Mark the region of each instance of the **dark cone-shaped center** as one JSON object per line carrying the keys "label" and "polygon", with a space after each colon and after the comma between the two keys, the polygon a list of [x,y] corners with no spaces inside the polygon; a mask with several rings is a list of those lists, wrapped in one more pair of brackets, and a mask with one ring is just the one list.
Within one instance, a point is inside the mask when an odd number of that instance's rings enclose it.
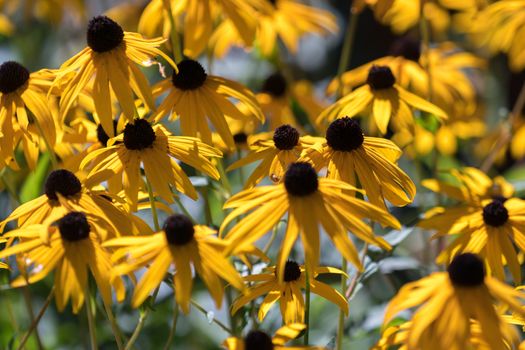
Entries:
{"label": "dark cone-shaped center", "polygon": [[457,256],[453,259],[447,270],[451,281],[455,286],[464,287],[473,287],[483,284],[485,275],[485,270],[483,262],[476,254],[466,253]]}
{"label": "dark cone-shaped center", "polygon": [[297,162],[291,164],[286,172],[284,182],[285,187],[287,191],[290,195],[299,196],[306,196],[311,194],[318,190],[318,177],[316,172],[312,166],[308,163],[301,162]]}
{"label": "dark cone-shaped center", "polygon": [[354,119],[347,117],[343,117],[332,122],[329,126],[326,133],[327,144],[333,149],[337,151],[352,151],[357,149],[364,143],[364,134],[358,122]]}
{"label": "dark cone-shaped center", "polygon": [[372,89],[375,90],[387,89],[392,87],[395,84],[396,80],[391,70],[388,66],[377,66],[375,65],[370,68],[367,79],[367,82]]}
{"label": "dark cone-shaped center", "polygon": [[281,150],[291,150],[298,144],[299,138],[299,132],[293,127],[287,124],[282,125],[275,129],[273,137],[273,142],[274,140],[275,147]]}
{"label": "dark cone-shaped center", "polygon": [[166,237],[167,241],[171,244],[176,245],[184,245],[192,241],[194,237],[194,227],[192,222],[189,218],[184,215],[180,214],[175,214],[168,217],[165,222],[163,227]]}
{"label": "dark cone-shaped center", "polygon": [[156,138],[155,132],[150,124],[147,120],[143,119],[135,119],[133,124],[131,123],[127,123],[124,129],[124,136],[123,138],[125,147],[130,150],[142,150],[152,146]]}
{"label": "dark cone-shaped center", "polygon": [[284,272],[284,281],[286,282],[290,282],[298,280],[300,278],[301,274],[300,266],[294,261],[290,260],[288,260],[285,265]]}
{"label": "dark cone-shaped center", "polygon": [[90,227],[88,223],[87,219],[84,213],[78,212],[71,212],[62,217],[58,222],[58,227],[62,238],[68,241],[79,241],[85,239],[89,237]]}
{"label": "dark cone-shaped center", "polygon": [[172,76],[172,82],[174,86],[182,90],[191,90],[196,89],[202,86],[206,82],[207,75],[204,69],[200,63],[194,60],[186,59],[177,64],[179,70],[178,74],[174,72]]}
{"label": "dark cone-shaped center", "polygon": [[109,51],[117,47],[122,43],[124,36],[124,31],[120,25],[106,16],[96,16],[89,21],[87,29],[87,44],[95,52],[101,53]]}
{"label": "dark cone-shaped center", "polygon": [[[105,147],[107,146],[107,143],[110,137],[107,134],[103,128],[101,124],[98,124],[97,129],[97,138],[101,145]],[[114,133],[116,133],[117,121],[115,120],[113,120],[113,127]]]}
{"label": "dark cone-shaped center", "polygon": [[509,219],[508,211],[505,207],[503,201],[495,199],[490,203],[483,208],[483,219],[486,225],[497,227],[504,225]]}
{"label": "dark cone-shaped center", "polygon": [[58,200],[57,192],[66,197],[77,195],[81,190],[82,186],[80,180],[76,176],[76,175],[69,171],[64,169],[59,169],[51,172],[47,178],[44,187],[44,192],[50,200]]}
{"label": "dark cone-shaped center", "polygon": [[268,77],[264,82],[262,88],[262,92],[268,93],[274,97],[283,97],[286,93],[287,87],[287,83],[284,77],[281,73],[277,72]]}
{"label": "dark cone-shaped center", "polygon": [[256,330],[253,330],[248,333],[244,339],[244,350],[273,350],[274,346],[272,340],[270,336],[264,332]]}
{"label": "dark cone-shaped center", "polygon": [[400,56],[406,59],[411,60],[415,62],[419,62],[419,60],[421,53],[421,47],[420,42],[416,40],[410,36],[406,36],[397,40],[392,44],[390,48],[390,52],[392,56]]}
{"label": "dark cone-shaped center", "polygon": [[28,80],[30,76],[29,71],[25,67],[18,63],[13,61],[6,61],[0,65],[0,93],[7,94],[13,92],[24,85]]}
{"label": "dark cone-shaped center", "polygon": [[247,142],[248,135],[246,133],[242,132],[236,134],[234,134],[233,137],[235,143],[238,144],[246,144]]}

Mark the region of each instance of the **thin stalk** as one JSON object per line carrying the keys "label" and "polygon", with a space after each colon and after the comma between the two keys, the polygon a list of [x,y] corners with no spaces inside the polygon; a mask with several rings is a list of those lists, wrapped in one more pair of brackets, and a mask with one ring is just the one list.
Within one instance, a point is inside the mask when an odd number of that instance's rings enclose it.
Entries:
{"label": "thin stalk", "polygon": [[310,277],[309,264],[306,264],[305,273],[305,277],[306,281],[305,286],[305,313],[304,318],[306,327],[304,335],[304,345],[307,346],[309,345],[309,340],[310,318],[310,284]]}
{"label": "thin stalk", "polygon": [[85,291],[85,306],[88,323],[90,342],[91,348],[92,350],[96,350],[97,348],[96,329],[92,307],[91,298],[91,294],[89,288],[89,283]]}
{"label": "thin stalk", "polygon": [[146,176],[146,182],[151,208],[155,229],[156,231],[160,231],[160,226],[158,218],[158,214],[155,202],[155,199],[150,181],[149,181]]}
{"label": "thin stalk", "polygon": [[53,170],[58,169],[58,161],[53,149],[50,145],[51,145],[44,132],[41,126],[36,117],[32,118],[39,132],[39,133],[44,141],[48,153],[49,153],[52,166]]}
{"label": "thin stalk", "polygon": [[176,61],[176,63],[180,63],[183,59],[182,51],[180,45],[179,39],[179,35],[177,31],[175,19],[172,12],[171,1],[169,0],[164,0],[164,4],[167,10],[171,28],[170,35],[171,42],[172,46],[172,53]]}
{"label": "thin stalk", "polygon": [[45,312],[49,306],[51,302],[52,298],[54,294],[55,287],[53,286],[51,289],[49,294],[44,304],[39,312],[31,324],[28,330],[25,334],[21,340],[19,345],[17,349],[22,350],[32,333],[37,327]]}
{"label": "thin stalk", "polygon": [[[231,335],[234,335],[234,331],[228,327],[223,323],[214,317],[212,318],[212,322],[219,326],[220,328],[226,332]],[[208,311],[205,309],[195,301],[193,299],[189,302],[196,308],[207,317],[208,315]]]}
{"label": "thin stalk", "polygon": [[343,73],[347,70],[352,56],[355,37],[355,33],[356,34],[359,15],[357,12],[352,10],[352,6],[350,6],[349,21],[345,34],[345,37],[343,45],[342,52],[339,63],[337,75],[338,79],[338,88],[336,94],[336,99],[341,98],[343,85],[342,78]]}
{"label": "thin stalk", "polygon": [[8,192],[12,200],[13,201],[14,201],[17,206],[20,204],[20,199],[17,193],[15,188],[13,186],[5,177],[5,173],[7,168],[4,168],[0,173],[0,180],[4,185],[4,187]]}
{"label": "thin stalk", "polygon": [[[239,174],[240,182],[243,186],[244,184],[244,179],[245,179],[243,167],[239,167]],[[242,151],[239,149],[237,152],[237,158],[239,161],[242,157]]]}
{"label": "thin stalk", "polygon": [[224,168],[222,159],[218,159],[217,162],[217,168],[219,172],[220,176],[219,180],[222,186],[222,187],[226,194],[224,199],[228,199],[231,196],[232,192],[232,188]]}
{"label": "thin stalk", "polygon": [[185,216],[186,215],[193,223],[197,223],[190,213],[185,207],[179,197],[177,197],[176,196],[175,201]]}
{"label": "thin stalk", "polygon": [[228,288],[226,291],[226,300],[228,308],[227,307],[229,321],[232,332],[229,334],[236,335],[237,335],[237,320],[236,315],[232,315],[231,311],[231,307],[233,303],[234,297],[233,299],[233,294],[232,288]]}
{"label": "thin stalk", "polygon": [[108,317],[117,346],[118,350],[122,350],[123,348],[123,344],[121,338],[121,332],[115,318],[111,309],[111,306],[106,303],[102,297],[104,308]]}
{"label": "thin stalk", "polygon": [[[342,345],[344,334],[344,324],[345,316],[344,312],[340,309],[338,324],[336,340],[336,350],[343,350]],[[341,292],[344,296],[344,294],[346,290],[346,277],[345,275],[341,275]],[[348,265],[347,261],[343,256],[342,261],[342,271],[346,273],[347,271]]]}
{"label": "thin stalk", "polygon": [[[148,307],[144,312],[140,314],[138,323],[127,343],[124,349],[128,350],[132,349],[134,344],[138,338],[145,324],[145,322],[149,314],[150,310]],[[158,286],[154,291],[152,297],[153,301],[155,300],[159,291],[160,286]]]}
{"label": "thin stalk", "polygon": [[[22,288],[22,291],[24,299],[24,300],[30,319],[31,323],[33,323],[35,319],[34,311],[33,309],[32,302],[32,298],[31,294],[27,285]],[[43,348],[41,338],[39,334],[38,329],[34,329],[34,334],[36,341],[38,349],[42,350]],[[28,284],[28,282],[26,277],[26,281]]]}
{"label": "thin stalk", "polygon": [[204,210],[205,215],[206,225],[211,226],[213,223],[211,208],[208,195],[209,195],[209,187],[207,184],[206,186],[202,188],[201,193],[204,199],[205,205],[205,212]]}
{"label": "thin stalk", "polygon": [[174,301],[173,317],[172,321],[172,325],[164,347],[164,350],[168,350],[170,348],[174,335],[175,335],[179,311],[178,305],[176,301]]}
{"label": "thin stalk", "polygon": [[[351,280],[347,290],[346,291],[345,296],[348,300],[351,297],[357,285],[357,283],[362,274],[362,272],[358,271],[355,276]],[[368,243],[365,243],[362,250],[361,255],[361,263],[363,266],[366,255],[368,251]]]}

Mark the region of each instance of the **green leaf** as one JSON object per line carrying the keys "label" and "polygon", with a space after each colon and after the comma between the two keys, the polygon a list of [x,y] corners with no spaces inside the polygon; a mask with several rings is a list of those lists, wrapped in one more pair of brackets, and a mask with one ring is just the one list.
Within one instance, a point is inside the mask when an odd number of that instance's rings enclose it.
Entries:
{"label": "green leaf", "polygon": [[36,169],[28,175],[22,186],[20,193],[20,200],[22,204],[36,198],[42,193],[42,189],[50,166],[50,157],[48,153],[44,153],[40,158],[37,165]]}

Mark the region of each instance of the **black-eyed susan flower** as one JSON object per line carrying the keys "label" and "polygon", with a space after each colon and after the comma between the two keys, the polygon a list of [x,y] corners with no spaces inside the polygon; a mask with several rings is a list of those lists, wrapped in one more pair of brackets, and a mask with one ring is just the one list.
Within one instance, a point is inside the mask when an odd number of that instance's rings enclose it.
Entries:
{"label": "black-eyed susan flower", "polygon": [[285,346],[285,344],[297,338],[306,328],[306,324],[297,323],[286,325],[278,329],[272,339],[267,333],[260,330],[252,330],[244,338],[234,337],[227,338],[222,344],[225,350],[275,350],[290,349],[319,350],[323,350],[324,348],[316,346]]}
{"label": "black-eyed susan flower", "polygon": [[294,127],[287,125],[282,125],[275,129],[271,140],[265,139],[257,140],[250,145],[251,150],[246,156],[229,166],[227,170],[233,170],[257,161],[261,161],[247,180],[246,179],[245,188],[253,187],[261,181],[267,176],[274,182],[280,182],[285,172],[290,164],[297,161],[305,150],[317,141],[321,141],[316,138],[308,136],[304,137],[300,137],[299,132]]}
{"label": "black-eyed susan flower", "polygon": [[482,257],[489,273],[504,281],[505,276],[503,266],[507,264],[514,280],[518,283],[521,279],[521,270],[515,246],[525,253],[525,201],[517,198],[509,198],[498,197],[494,199],[489,199],[476,203],[460,205],[446,210],[441,207],[434,208],[425,214],[425,218],[417,225],[424,228],[438,230],[434,237],[452,235],[457,236],[438,257],[440,264],[451,260],[455,255],[465,252],[475,253]]}
{"label": "black-eyed susan flower", "polygon": [[103,181],[115,178],[122,179],[122,183],[126,196],[134,207],[137,202],[137,196],[142,183],[141,170],[141,165],[143,166],[146,178],[150,181],[154,190],[166,201],[173,202],[173,195],[170,186],[196,200],[198,194],[187,176],[177,162],[179,160],[193,167],[215,179],[219,179],[219,172],[208,158],[222,156],[221,152],[193,137],[177,136],[171,135],[168,130],[158,124],[153,126],[146,119],[135,119],[134,123],[127,123],[122,134],[113,139],[113,144],[88,154],[84,159],[81,165],[82,169],[96,159],[96,164],[90,171],[86,180],[88,186],[97,185]]}
{"label": "black-eyed susan flower", "polygon": [[105,191],[86,189],[74,173],[64,169],[52,171],[48,176],[44,186],[44,194],[17,207],[4,221],[0,222],[0,233],[4,230],[6,224],[16,219],[19,229],[34,224],[41,224],[48,225],[58,220],[69,212],[76,211],[88,213],[101,219],[91,222],[96,228],[95,233],[101,235],[102,240],[125,233],[137,233],[137,229],[146,226],[140,219],[129,214],[119,207],[113,204],[111,200],[114,196]]}
{"label": "black-eyed susan flower", "polygon": [[521,315],[525,314],[522,304],[525,294],[512,288],[492,277],[486,276],[483,262],[475,254],[463,254],[457,256],[451,263],[446,272],[437,272],[420,280],[405,285],[391,301],[387,308],[384,320],[386,323],[402,310],[418,307],[412,318],[411,324],[407,331],[407,349],[467,349],[471,334],[470,320],[478,322],[482,330],[480,337],[488,344],[490,349],[505,349],[504,335],[501,330],[502,319],[497,312],[492,302],[496,301],[505,304],[515,313]]}
{"label": "black-eyed susan flower", "polygon": [[305,152],[305,158],[312,161],[316,169],[327,167],[327,178],[340,180],[355,186],[358,182],[364,190],[369,201],[376,206],[386,209],[384,199],[397,206],[403,206],[412,202],[416,192],[415,185],[407,174],[397,166],[396,162],[403,153],[392,141],[384,139],[364,136],[363,132],[358,123],[355,119],[345,117],[336,120],[331,123],[326,132],[326,137],[322,143],[316,144]]}
{"label": "black-eyed susan flower", "polygon": [[116,96],[124,116],[131,122],[136,116],[136,110],[134,94],[140,98],[149,109],[154,110],[155,107],[150,87],[146,78],[136,65],[149,66],[154,57],[161,56],[176,69],[175,63],[158,48],[165,40],[161,38],[148,40],[136,33],[124,32],[118,24],[106,16],[97,16],[90,20],[87,30],[87,42],[88,46],[64,63],[57,74],[55,85],[64,85],[60,102],[60,109],[61,115],[65,115],[82,91],[92,82],[92,88],[91,92],[96,112],[104,129],[108,135],[113,136],[113,111],[111,95]]}
{"label": "black-eyed susan flower", "polygon": [[[192,287],[193,285],[192,266],[204,282],[217,306],[221,305],[224,292],[224,287],[221,279],[225,280],[237,289],[243,290],[244,286],[241,278],[235,269],[222,254],[222,250],[216,246],[218,238],[214,237],[215,231],[202,225],[194,225],[188,217],[178,214],[168,216],[161,231],[150,235],[114,239],[105,243],[104,246],[111,247],[118,247],[113,256],[113,260],[119,263],[112,269],[115,276],[128,274],[149,264],[149,269],[135,287],[131,303],[133,307],[138,307],[157,286],[162,282],[171,266],[175,265],[175,271],[173,279],[176,300],[185,313],[189,312]],[[120,261],[125,257],[125,261]]]}
{"label": "black-eyed susan flower", "polygon": [[310,164],[298,162],[290,165],[285,174],[284,181],[277,185],[257,187],[242,191],[231,198],[224,204],[224,209],[234,209],[224,220],[221,227],[221,232],[227,231],[228,224],[241,215],[246,214],[236,225],[229,230],[226,239],[229,245],[225,253],[236,252],[250,245],[271,230],[287,212],[288,214],[287,227],[276,264],[279,280],[283,280],[285,263],[294,244],[300,234],[305,253],[306,266],[310,272],[318,266],[320,250],[320,225],[322,225],[326,233],[343,256],[361,270],[362,266],[355,247],[348,235],[348,231],[360,239],[385,249],[390,249],[389,244],[383,239],[374,235],[369,225],[365,224],[361,219],[368,218],[381,224],[399,228],[399,222],[392,216],[380,208],[345,193],[344,191],[359,191],[355,187],[338,180],[320,178]]}
{"label": "black-eyed susan flower", "polygon": [[192,60],[184,60],[178,63],[179,73],[174,72],[171,78],[163,80],[153,87],[153,94],[157,97],[167,92],[167,95],[151,118],[157,121],[168,115],[171,120],[179,118],[182,133],[187,136],[199,137],[208,144],[212,144],[212,133],[208,124],[212,125],[223,140],[231,149],[235,148],[233,136],[225,117],[230,117],[236,119],[246,119],[247,117],[233,102],[233,98],[242,103],[248,111],[252,115],[263,123],[264,117],[253,93],[246,87],[236,82],[220,77],[206,74],[205,70],[199,62]]}
{"label": "black-eyed susan flower", "polygon": [[372,130],[378,129],[381,134],[386,134],[388,125],[391,119],[401,124],[413,128],[415,123],[412,108],[432,114],[441,119],[447,119],[446,113],[438,107],[427,101],[407,91],[396,83],[396,79],[391,70],[388,66],[372,66],[368,73],[367,84],[357,89],[340,99],[334,104],[323,111],[317,119],[319,123],[330,122],[338,118],[345,116],[352,117],[364,113],[368,115],[372,126]]}
{"label": "black-eyed susan flower", "polygon": [[37,123],[39,133],[44,137],[51,148],[55,143],[56,138],[55,125],[48,104],[46,94],[48,90],[51,76],[46,70],[43,70],[31,73],[22,65],[13,61],[8,61],[0,64],[0,137],[5,142],[11,143],[8,145],[3,145],[4,151],[14,152],[15,129],[12,121],[16,121],[20,129],[31,135],[28,131],[31,122]]}
{"label": "black-eyed susan flower", "polygon": [[112,304],[111,289],[115,288],[117,300],[122,301],[125,296],[125,288],[121,278],[111,279],[110,273],[112,265],[109,252],[102,248],[100,238],[103,234],[97,231],[101,219],[93,215],[80,212],[69,212],[59,219],[52,225],[30,225],[23,228],[11,231],[3,236],[7,238],[16,238],[20,240],[18,243],[0,251],[0,258],[16,255],[23,255],[25,259],[30,265],[28,277],[20,276],[13,280],[11,284],[14,287],[24,286],[27,282],[34,283],[41,280],[54,270],[55,278],[55,296],[57,307],[62,312],[71,298],[72,302],[72,307],[74,314],[78,312],[84,302],[88,285],[88,272],[92,273],[105,304]]}
{"label": "black-eyed susan flower", "polygon": [[328,285],[317,280],[317,275],[330,273],[335,274],[346,274],[338,269],[330,267],[317,267],[307,282],[305,275],[305,267],[300,265],[294,261],[288,260],[285,265],[283,282],[278,280],[275,266],[269,267],[261,274],[245,276],[244,281],[254,283],[247,291],[244,295],[240,296],[232,305],[232,314],[234,314],[242,307],[258,297],[265,295],[264,299],[259,307],[258,318],[262,322],[267,313],[276,302],[279,302],[282,318],[285,324],[301,323],[304,322],[304,301],[302,290],[306,288],[306,283],[310,283],[310,291],[328,300],[336,305],[347,314],[348,312],[348,302],[340,293]]}

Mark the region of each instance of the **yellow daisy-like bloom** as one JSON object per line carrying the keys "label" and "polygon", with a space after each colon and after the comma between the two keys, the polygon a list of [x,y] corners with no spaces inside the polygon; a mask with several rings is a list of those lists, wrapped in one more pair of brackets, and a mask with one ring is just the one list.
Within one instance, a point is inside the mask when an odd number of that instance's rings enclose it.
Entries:
{"label": "yellow daisy-like bloom", "polygon": [[342,191],[360,191],[354,187],[339,180],[320,178],[310,164],[298,162],[291,164],[285,174],[283,182],[277,185],[257,187],[243,191],[230,198],[224,205],[224,209],[235,208],[222,223],[221,232],[226,231],[229,223],[243,214],[247,214],[230,230],[226,238],[229,245],[225,253],[236,252],[250,245],[271,230],[287,212],[288,216],[286,232],[280,250],[277,263],[278,277],[282,282],[285,263],[300,232],[305,254],[306,265],[309,271],[314,271],[318,264],[320,251],[320,224],[324,227],[325,231],[344,258],[353,263],[359,269],[363,269],[357,251],[347,233],[349,232],[368,243],[376,245],[384,249],[391,249],[390,245],[383,239],[374,235],[370,226],[362,222],[363,217],[398,229],[401,225],[394,217],[379,208]]}
{"label": "yellow daisy-like bloom", "polygon": [[29,274],[27,278],[21,275],[10,284],[14,287],[36,282],[47,276],[51,271],[55,270],[55,297],[58,310],[62,312],[71,298],[73,312],[77,313],[83,305],[86,291],[88,287],[88,270],[93,275],[104,302],[109,305],[112,301],[111,294],[111,286],[115,288],[118,302],[122,301],[125,296],[125,287],[123,282],[120,278],[112,279],[110,275],[111,267],[110,253],[102,248],[100,238],[104,234],[97,231],[102,218],[80,212],[69,212],[56,221],[56,226],[40,225],[32,225],[16,230],[8,232],[4,237],[11,238],[18,238],[21,242],[0,251],[0,258],[15,255],[22,255],[31,265]]}
{"label": "yellow daisy-like bloom", "polygon": [[478,254],[484,259],[488,272],[501,280],[505,279],[503,264],[507,264],[515,282],[521,282],[521,268],[514,245],[518,247],[521,251],[525,252],[525,201],[517,198],[508,199],[501,197],[493,199],[489,199],[476,203],[469,203],[459,206],[445,209],[441,207],[434,208],[425,214],[425,218],[417,225],[424,228],[438,230],[434,237],[452,235],[458,236],[438,257],[438,262],[445,263],[458,254],[465,252],[470,252]]}
{"label": "yellow daisy-like bloom", "polygon": [[[34,224],[41,224],[48,225],[58,220],[69,212],[76,211],[88,213],[101,219],[91,223],[96,226],[95,232],[101,235],[100,239],[104,240],[110,237],[118,236],[122,233],[138,233],[138,228],[142,229],[147,226],[142,220],[128,213],[118,206],[112,203],[112,199],[119,199],[105,191],[97,190],[89,190],[85,188],[76,175],[65,169],[60,169],[50,173],[45,183],[43,195],[21,205],[16,208],[4,221],[0,222],[0,232],[2,232],[9,221],[17,220],[19,229]],[[111,229],[107,229],[108,225]]]}
{"label": "yellow daisy-like bloom", "polygon": [[[399,350],[408,350],[409,348],[407,344],[409,337],[409,331],[413,326],[413,322],[408,321],[399,325],[391,326],[384,330],[381,338],[375,346],[370,349],[373,350],[388,350],[394,347]],[[467,349],[472,350],[492,350],[492,349],[483,338],[483,331],[480,326],[479,322],[471,321],[470,323],[469,338],[467,342]],[[504,337],[505,348],[501,350],[513,350],[512,344],[516,344],[517,336],[515,329],[505,322],[501,322],[500,325],[501,333]],[[455,344],[451,344],[447,349],[454,350],[464,350],[464,348]],[[441,350],[442,348],[437,345],[436,350]],[[435,348],[428,348],[431,350]]]}
{"label": "yellow daisy-like bloom", "polygon": [[326,139],[321,143],[317,143],[305,152],[305,158],[312,161],[316,169],[327,167],[328,171],[327,177],[331,179],[340,180],[356,186],[357,180],[364,190],[369,201],[376,206],[386,209],[385,199],[396,206],[404,206],[412,202],[416,193],[416,187],[408,175],[395,164],[402,154],[401,150],[391,141],[384,139],[364,136],[363,132],[358,123],[355,119],[345,117],[336,120],[331,123],[326,132]]}
{"label": "yellow daisy-like bloom", "polygon": [[304,301],[302,290],[306,288],[306,283],[310,283],[310,291],[323,297],[336,305],[348,315],[348,303],[344,296],[330,286],[315,279],[319,274],[346,274],[342,271],[332,267],[317,267],[309,281],[306,280],[305,271],[304,266],[299,266],[295,261],[289,260],[285,263],[284,274],[284,280],[280,282],[278,279],[275,266],[270,267],[263,273],[244,277],[245,282],[255,282],[248,290],[245,295],[239,297],[232,305],[232,314],[234,314],[243,306],[262,295],[266,295],[259,308],[258,317],[261,323],[270,309],[277,301],[279,301],[282,318],[285,324],[291,324],[299,322],[304,322]]}
{"label": "yellow daisy-like bloom", "polygon": [[244,289],[243,281],[234,268],[222,254],[224,245],[218,238],[214,237],[215,231],[202,225],[193,225],[190,219],[183,215],[176,214],[167,218],[161,231],[151,235],[133,237],[119,238],[103,243],[108,247],[119,247],[111,258],[115,261],[126,260],[116,265],[113,270],[114,276],[128,274],[149,264],[148,270],[136,287],[131,301],[132,307],[139,307],[148,296],[163,280],[170,267],[174,264],[175,268],[173,279],[176,300],[185,313],[189,313],[192,287],[193,283],[192,270],[192,265],[197,274],[202,278],[217,306],[220,307],[223,298],[224,288],[221,279],[225,280],[240,291]]}
{"label": "yellow daisy-like bloom", "polygon": [[48,105],[48,101],[46,96],[50,83],[50,76],[46,70],[30,73],[25,67],[18,63],[13,61],[8,61],[0,64],[0,139],[11,144],[7,146],[9,151],[14,150],[14,132],[13,119],[23,131],[28,132],[29,126],[32,119],[37,123],[40,129],[43,137],[48,141],[51,148],[54,145],[56,138],[55,126]]}
{"label": "yellow daisy-like bloom", "polygon": [[407,91],[396,83],[396,79],[391,70],[388,66],[372,66],[369,71],[367,80],[367,84],[355,90],[342,98],[322,112],[317,119],[318,123],[331,122],[337,118],[344,116],[353,117],[364,112],[369,116],[371,113],[370,121],[375,129],[376,127],[381,134],[386,134],[388,125],[391,119],[397,123],[413,129],[415,123],[413,113],[410,107],[432,114],[441,119],[447,119],[446,113],[438,107],[427,101]]}
{"label": "yellow daisy-like bloom", "polygon": [[325,348],[314,346],[285,346],[286,343],[297,338],[306,328],[306,324],[297,323],[286,325],[278,329],[273,337],[273,338],[264,332],[259,330],[252,330],[243,338],[233,337],[227,338],[222,344],[225,350],[250,350],[254,349],[267,350],[283,350],[287,349],[294,350],[324,350]]}
{"label": "yellow daisy-like bloom", "polygon": [[136,33],[124,32],[118,24],[106,16],[98,16],[90,20],[87,31],[87,40],[88,46],[64,63],[57,74],[55,84],[59,85],[64,84],[60,102],[60,113],[65,116],[81,92],[92,82],[92,94],[95,110],[105,131],[110,136],[114,135],[113,127],[112,94],[117,98],[124,116],[131,122],[136,115],[136,109],[133,92],[137,95],[149,109],[154,110],[155,106],[150,87],[146,78],[137,65],[150,66],[153,58],[160,55],[176,69],[175,63],[158,48],[166,40],[161,38],[149,40]]}
{"label": "yellow daisy-like bloom", "polygon": [[94,160],[96,165],[90,170],[85,183],[89,187],[111,179],[122,179],[122,184],[126,197],[130,200],[132,207],[136,206],[139,189],[142,182],[141,171],[141,163],[143,167],[146,178],[150,181],[154,190],[162,198],[168,202],[173,202],[173,195],[170,186],[194,199],[198,197],[195,189],[177,161],[177,159],[187,164],[217,180],[220,174],[208,157],[221,157],[222,153],[216,149],[203,143],[198,138],[171,135],[168,130],[158,124],[153,126],[146,119],[136,119],[133,124],[127,123],[122,134],[114,138],[112,144],[86,155],[80,167],[84,168]]}
{"label": "yellow daisy-like bloom", "polygon": [[172,12],[172,17],[185,16],[177,22],[183,22],[183,30],[184,55],[195,59],[204,51],[211,37],[214,23],[221,19],[219,13],[230,20],[233,28],[239,35],[245,45],[250,46],[254,39],[257,24],[256,20],[254,4],[260,2],[256,0],[153,0],[145,8],[139,23],[139,31],[149,36],[160,35],[167,37],[171,30],[171,24],[168,10]]}
{"label": "yellow daisy-like bloom", "polygon": [[[327,35],[331,33],[336,33],[338,28],[335,16],[328,11],[303,4],[295,0],[275,0],[271,1],[259,1],[254,4],[257,8],[256,17],[257,20],[256,43],[262,54],[267,57],[271,56],[275,52],[276,44],[281,39],[286,48],[293,54],[297,53],[298,47],[301,37],[307,34]],[[242,34],[235,29],[234,22],[228,20],[221,23],[210,39],[210,43],[217,57],[221,57],[225,55],[232,45],[242,44],[241,38]],[[247,46],[251,46],[250,42]]]}
{"label": "yellow daisy-like bloom", "polygon": [[264,123],[264,117],[253,93],[246,87],[236,82],[216,76],[208,75],[200,63],[193,60],[184,60],[178,64],[179,70],[178,74],[174,73],[171,79],[166,79],[154,86],[153,93],[155,98],[167,92],[167,95],[151,118],[157,121],[169,114],[171,120],[180,118],[180,125],[184,135],[198,137],[208,144],[212,144],[212,135],[208,121],[213,125],[218,133],[229,148],[235,149],[233,136],[225,117],[230,117],[236,119],[244,119],[248,118],[231,100],[236,99],[244,105],[248,112],[260,121]]}
{"label": "yellow daisy-like bloom", "polygon": [[512,70],[517,72],[522,70],[525,66],[525,44],[519,39],[525,31],[525,22],[523,18],[525,11],[525,1],[521,0],[506,0],[495,2],[478,13],[471,29],[474,42],[481,46],[485,46],[494,54],[500,52],[507,53],[509,60],[509,65]]}
{"label": "yellow daisy-like bloom", "polygon": [[482,329],[480,336],[488,345],[490,349],[505,349],[505,336],[501,329],[502,319],[496,311],[493,305],[493,299],[506,305],[516,314],[525,315],[525,310],[522,305],[525,294],[510,287],[494,278],[485,275],[483,263],[475,254],[463,254],[457,256],[449,266],[447,272],[438,272],[420,280],[405,285],[391,301],[385,313],[385,324],[401,311],[421,305],[414,314],[408,332],[406,344],[408,350],[425,349],[467,349],[471,334],[470,320],[477,321]]}
{"label": "yellow daisy-like bloom", "polygon": [[450,170],[450,175],[454,177],[455,183],[442,181],[435,179],[426,179],[421,182],[422,186],[440,194],[444,194],[450,198],[457,200],[462,203],[468,202],[477,203],[487,199],[509,198],[513,196],[514,192],[514,187],[501,176],[498,176],[493,179],[488,176],[482,171],[476,168],[470,167]]}
{"label": "yellow daisy-like bloom", "polygon": [[245,183],[245,188],[249,188],[253,187],[261,181],[268,175],[273,182],[281,182],[285,172],[290,164],[297,161],[305,150],[313,145],[318,139],[310,136],[300,137],[299,133],[296,129],[289,125],[282,125],[276,129],[271,140],[265,139],[260,139],[250,144],[251,152],[228,167],[228,171],[236,169],[257,161],[261,161],[250,176]]}

